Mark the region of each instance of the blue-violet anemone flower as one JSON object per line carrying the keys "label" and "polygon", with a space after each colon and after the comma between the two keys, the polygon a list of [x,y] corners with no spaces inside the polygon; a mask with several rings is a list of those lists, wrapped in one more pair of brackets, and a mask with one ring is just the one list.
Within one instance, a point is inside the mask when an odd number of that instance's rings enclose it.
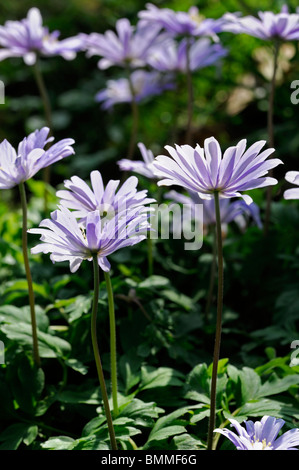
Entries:
{"label": "blue-violet anemone flower", "polygon": [[164,175],[164,179],[159,180],[157,185],[179,185],[188,190],[197,192],[202,199],[212,199],[215,192],[219,193],[220,198],[242,197],[248,205],[252,202],[252,198],[248,195],[239,192],[276,184],[277,180],[271,177],[265,177],[269,170],[282,163],[280,159],[272,158],[266,161],[267,157],[274,152],[273,147],[260,152],[266,141],[257,141],[246,150],[247,139],[241,140],[237,145],[227,148],[223,155],[219,144],[215,137],[205,139],[203,149],[198,143],[194,149],[191,145],[174,146],[165,146],[172,158],[164,155],[156,156],[154,164],[155,170]]}
{"label": "blue-violet anemone flower", "polygon": [[74,153],[72,146],[74,144],[74,140],[70,138],[63,139],[54,144],[45,151],[44,148],[46,144],[53,141],[53,137],[48,138],[49,130],[48,126],[34,132],[20,142],[16,151],[5,138],[0,145],[0,189],[9,189],[19,184],[28,180],[40,170]]}
{"label": "blue-violet anemone flower", "polygon": [[90,176],[91,184],[91,188],[87,183],[77,176],[74,176],[69,180],[64,181],[65,190],[59,190],[56,194],[60,201],[60,205],[73,210],[74,217],[85,218],[89,212],[98,210],[103,218],[111,218],[116,215],[134,208],[143,206],[156,200],[147,197],[147,190],[137,191],[138,180],[136,176],[130,176],[119,188],[120,180],[109,180],[105,188],[102,177],[100,172],[96,170],[91,172]]}
{"label": "blue-violet anemone flower", "polygon": [[236,430],[238,434],[228,429],[215,429],[214,431],[222,434],[225,436],[236,446],[237,450],[299,450],[294,447],[299,445],[299,428],[292,429],[286,432],[277,438],[279,432],[285,423],[284,419],[277,419],[274,417],[264,415],[261,421],[245,421],[245,428],[241,426],[237,420],[233,419],[229,420]]}
{"label": "blue-violet anemone flower", "polygon": [[84,259],[91,261],[96,253],[99,266],[103,271],[108,272],[110,269],[110,264],[106,256],[108,256],[121,248],[134,245],[145,239],[147,232],[150,228],[150,224],[148,221],[148,213],[138,208],[129,210],[124,217],[119,218],[117,215],[107,221],[102,219],[99,211],[88,212],[84,226],[78,222],[74,214],[66,208],[59,205],[57,210],[51,213],[51,219],[45,219],[40,223],[39,228],[33,228],[28,230],[29,233],[36,234],[40,234],[42,243],[37,245],[31,249],[31,254],[46,253],[51,253],[50,258],[53,263],[65,261],[69,261],[70,265],[70,269],[72,273],[76,272]]}
{"label": "blue-violet anemone flower", "polygon": [[26,18],[19,21],[6,21],[4,26],[0,26],[0,61],[10,57],[22,57],[27,65],[34,65],[38,54],[45,56],[61,55],[65,60],[71,60],[75,58],[77,52],[81,50],[82,46],[82,42],[79,36],[70,37],[62,40],[57,40],[60,34],[59,31],[49,32],[48,28],[44,27],[42,17],[39,9],[34,7],[29,10]]}
{"label": "blue-violet anemone flower", "polygon": [[[285,177],[286,181],[292,184],[299,186],[299,172],[297,171],[288,171],[285,175]],[[284,199],[299,199],[299,188],[292,188],[286,190],[283,195]]]}

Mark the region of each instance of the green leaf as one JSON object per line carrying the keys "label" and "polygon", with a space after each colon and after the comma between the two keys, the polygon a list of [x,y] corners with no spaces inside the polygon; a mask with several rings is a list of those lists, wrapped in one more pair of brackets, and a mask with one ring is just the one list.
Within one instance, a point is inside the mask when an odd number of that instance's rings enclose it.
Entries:
{"label": "green leaf", "polygon": [[72,446],[76,441],[73,439],[67,436],[56,436],[58,437],[49,438],[48,440],[41,444],[41,447],[50,450],[67,450],[71,448]]}
{"label": "green leaf", "polygon": [[11,425],[3,431],[0,435],[0,450],[16,450],[20,445],[23,441],[26,445],[30,445],[35,439],[37,435],[38,430],[37,426],[23,423],[16,423]]}
{"label": "green leaf", "polygon": [[269,377],[271,378],[261,386],[259,391],[257,397],[264,397],[274,395],[283,392],[287,391],[290,387],[299,383],[299,376],[296,374],[290,375],[280,378],[274,373]]}
{"label": "green leaf", "polygon": [[181,373],[171,368],[164,367],[156,368],[149,366],[142,366],[141,371],[141,382],[139,388],[140,391],[143,390],[156,388],[170,386],[182,386],[184,379],[184,375]]}

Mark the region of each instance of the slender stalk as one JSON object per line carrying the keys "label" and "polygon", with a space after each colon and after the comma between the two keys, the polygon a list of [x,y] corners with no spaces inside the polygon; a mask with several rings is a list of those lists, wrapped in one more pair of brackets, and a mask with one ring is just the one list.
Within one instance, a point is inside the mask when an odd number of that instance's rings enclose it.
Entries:
{"label": "slender stalk", "polygon": [[[36,82],[43,105],[46,123],[49,129],[49,135],[50,137],[53,133],[52,111],[49,96],[47,90],[40,67],[39,59],[37,56],[37,60],[33,66],[33,71]],[[43,179],[46,184],[50,184],[51,176],[50,178],[51,171],[50,166],[43,168]],[[48,202],[48,192],[45,188],[44,200],[45,212],[47,212]]]}
{"label": "slender stalk", "polygon": [[211,386],[210,409],[210,416],[208,434],[207,450],[212,450],[213,444],[213,432],[215,428],[216,402],[216,397],[217,377],[221,338],[222,322],[223,296],[223,259],[222,244],[221,221],[220,215],[219,192],[214,192],[215,205],[216,223],[217,243],[218,265],[218,286],[217,309],[216,329],[213,361],[213,365]]}
{"label": "slender stalk", "polygon": [[110,329],[110,344],[111,366],[111,377],[112,389],[113,411],[113,416],[116,417],[119,413],[117,393],[118,388],[117,385],[117,360],[116,337],[115,312],[114,304],[114,300],[112,287],[111,280],[109,273],[105,272],[104,273],[105,280],[108,297],[109,315]]}
{"label": "slender stalk", "polygon": [[190,46],[191,46],[189,37],[187,37],[186,56],[186,71],[187,87],[188,97],[187,118],[186,144],[191,144],[191,135],[193,115],[193,110],[194,96],[192,78],[192,74],[190,66]]}
{"label": "slender stalk", "polygon": [[216,228],[213,224],[211,227],[212,235],[212,260],[210,270],[210,276],[208,293],[207,297],[205,313],[206,321],[208,320],[208,315],[209,315],[212,302],[214,288],[216,271],[217,246],[216,233]]}
{"label": "slender stalk", "polygon": [[151,235],[149,232],[147,239],[147,245],[148,263],[148,276],[154,275],[153,274],[153,264],[154,260],[153,255],[153,241],[151,237]]}
{"label": "slender stalk", "polygon": [[91,322],[91,336],[94,355],[101,390],[105,413],[107,421],[110,440],[112,450],[117,450],[117,446],[113,424],[110,410],[106,386],[103,371],[99,350],[97,338],[96,328],[97,324],[97,315],[99,295],[99,268],[97,260],[97,254],[93,254],[93,259],[94,283],[94,293],[92,309]]}
{"label": "slender stalk", "polygon": [[[269,100],[267,118],[268,144],[270,148],[274,148],[274,100],[276,80],[276,76],[278,64],[279,44],[276,40],[274,48],[273,71],[270,88]],[[269,230],[270,219],[272,198],[272,186],[268,186],[266,196],[266,209],[265,213],[264,234],[267,235]],[[270,178],[273,174],[272,168],[269,172]]]}
{"label": "slender stalk", "polygon": [[21,202],[23,222],[22,223],[22,246],[24,263],[27,281],[28,286],[28,290],[30,309],[31,323],[32,329],[33,351],[33,355],[35,363],[40,367],[41,363],[39,353],[37,333],[37,327],[35,309],[35,299],[34,295],[32,278],[30,269],[28,253],[27,226],[27,205],[25,185],[23,182],[19,184],[19,189]]}
{"label": "slender stalk", "polygon": [[132,97],[131,105],[132,115],[132,120],[133,120],[132,124],[131,135],[129,143],[128,153],[127,157],[128,159],[132,159],[134,154],[135,147],[137,139],[138,128],[139,124],[139,109],[138,104],[136,100],[136,95],[133,84],[130,71],[129,70],[128,79],[129,85]]}

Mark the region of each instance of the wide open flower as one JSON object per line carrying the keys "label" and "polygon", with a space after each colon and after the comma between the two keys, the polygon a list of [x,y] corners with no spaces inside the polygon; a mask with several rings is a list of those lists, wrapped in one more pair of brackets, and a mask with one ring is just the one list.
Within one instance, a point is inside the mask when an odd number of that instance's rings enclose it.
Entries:
{"label": "wide open flower", "polygon": [[49,128],[45,127],[32,133],[21,142],[19,143],[17,152],[6,139],[0,144],[0,189],[9,189],[29,179],[33,176],[40,170],[74,153],[74,149],[70,146],[74,145],[74,140],[69,138],[61,140],[54,144],[49,149],[44,150],[45,145],[53,140],[53,137],[48,138]]}
{"label": "wide open flower", "polygon": [[60,32],[56,31],[49,33],[48,28],[44,27],[42,18],[38,8],[31,8],[28,12],[27,17],[20,21],[7,21],[4,26],[0,26],[0,44],[2,47],[0,50],[0,61],[10,57],[22,57],[27,65],[33,65],[36,61],[37,54],[48,56],[60,55],[67,60],[75,59],[76,54],[82,47],[82,42],[78,36],[69,38],[59,41],[58,39]]}
{"label": "wide open flower", "polygon": [[252,145],[246,150],[247,139],[242,140],[235,146],[231,146],[222,154],[219,144],[215,137],[205,139],[203,149],[197,144],[195,148],[189,145],[175,146],[165,146],[172,158],[162,155],[156,156],[154,164],[155,170],[164,175],[163,179],[158,181],[157,185],[179,185],[188,190],[197,192],[202,199],[210,199],[214,197],[214,193],[218,192],[220,196],[225,198],[242,197],[248,205],[252,202],[252,198],[246,194],[242,194],[239,192],[276,184],[277,180],[270,177],[265,177],[269,170],[275,167],[283,161],[273,158],[267,161],[267,157],[275,151],[271,148],[260,152],[266,141],[259,141]]}
{"label": "wide open flower", "polygon": [[188,12],[181,11],[177,11],[167,8],[159,8],[152,4],[146,4],[147,9],[140,11],[138,15],[141,21],[140,21],[142,25],[159,25],[168,32],[174,35],[193,36],[213,36],[222,30],[223,19],[204,19],[199,13],[198,8],[194,6],[190,8]]}
{"label": "wide open flower", "polygon": [[236,446],[237,450],[299,450],[294,447],[299,445],[299,429],[295,428],[288,431],[277,438],[278,434],[285,422],[283,419],[277,419],[274,417],[264,416],[260,421],[253,422],[251,421],[245,421],[245,428],[241,426],[239,422],[233,419],[229,420],[236,430],[238,434],[235,433],[227,429],[215,429],[214,431],[222,434],[225,436]]}
{"label": "wide open flower", "polygon": [[153,44],[157,39],[157,35],[160,28],[154,25],[141,27],[137,23],[136,27],[132,26],[127,18],[121,18],[116,23],[116,32],[109,30],[102,34],[96,33],[92,33],[88,35],[82,33],[80,36],[89,57],[94,55],[103,56],[98,63],[99,69],[106,69],[114,65],[124,67],[130,66],[132,68],[146,66],[146,59],[148,51]]}
{"label": "wide open flower", "polygon": [[132,176],[125,181],[118,190],[120,180],[109,180],[105,189],[100,171],[92,171],[90,175],[91,185],[91,189],[87,183],[77,176],[73,176],[70,180],[66,180],[64,183],[66,190],[59,190],[56,194],[60,199],[61,206],[74,210],[73,214],[77,217],[85,218],[89,212],[98,210],[103,217],[111,218],[121,212],[133,209],[155,201],[154,199],[147,198],[147,190],[137,191],[138,177]]}
{"label": "wide open flower", "polygon": [[34,234],[40,234],[42,243],[30,249],[32,254],[45,253],[51,253],[50,258],[53,263],[65,261],[69,261],[71,273],[77,271],[83,260],[92,260],[96,253],[99,266],[107,273],[110,269],[110,264],[107,257],[119,249],[128,246],[132,246],[146,238],[150,225],[148,221],[148,213],[140,208],[131,209],[124,216],[120,217],[116,216],[107,221],[102,219],[99,211],[94,211],[87,214],[85,226],[79,223],[73,213],[63,206],[59,206],[57,210],[51,213],[51,219],[46,219],[41,222],[38,228],[29,229],[28,232]]}
{"label": "wide open flower", "polygon": [[[299,186],[299,172],[297,171],[288,171],[285,176],[286,181],[287,181],[292,184]],[[299,199],[299,188],[292,188],[286,190],[283,195],[284,199]]]}
{"label": "wide open flower", "polygon": [[289,13],[286,4],[282,8],[280,13],[276,14],[271,11],[258,12],[258,18],[253,16],[239,17],[229,14],[225,15],[227,22],[224,29],[237,34],[243,33],[266,40],[273,39],[278,39],[286,41],[297,40],[299,39],[299,13]]}
{"label": "wide open flower", "polygon": [[131,103],[134,99],[137,103],[149,97],[162,94],[164,90],[173,89],[174,86],[167,76],[162,76],[159,72],[155,71],[148,72],[143,70],[135,70],[131,75],[133,94],[129,80],[126,78],[122,78],[115,80],[108,80],[107,84],[107,88],[98,92],[95,98],[97,102],[102,102],[102,109],[108,109],[119,103]]}

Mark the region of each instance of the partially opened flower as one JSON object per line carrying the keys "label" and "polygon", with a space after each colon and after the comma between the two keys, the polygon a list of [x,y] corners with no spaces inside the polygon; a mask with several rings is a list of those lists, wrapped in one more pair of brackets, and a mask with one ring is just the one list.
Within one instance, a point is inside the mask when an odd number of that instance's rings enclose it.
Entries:
{"label": "partially opened flower", "polygon": [[245,421],[245,428],[241,426],[237,420],[233,419],[228,420],[235,429],[237,433],[227,429],[216,429],[213,431],[224,435],[226,437],[236,446],[237,450],[299,450],[295,447],[299,445],[299,428],[292,429],[286,432],[277,438],[278,434],[285,423],[284,419],[279,419],[269,416],[265,416],[259,421]]}
{"label": "partially opened flower", "polygon": [[69,138],[61,140],[54,144],[49,149],[44,150],[45,145],[53,140],[53,137],[48,138],[49,128],[45,127],[32,133],[21,141],[16,151],[6,139],[0,145],[0,189],[9,189],[29,179],[33,176],[40,170],[74,153],[72,146],[75,140]]}
{"label": "partially opened flower", "polygon": [[[170,72],[178,71],[183,73],[187,73],[187,55],[188,41],[184,39],[177,43],[173,38],[165,41],[157,47],[153,47],[150,52],[147,61],[150,66],[161,72]],[[216,63],[218,59],[226,55],[227,51],[218,43],[212,43],[210,39],[206,38],[201,38],[191,43],[189,53],[189,67],[192,72]]]}
{"label": "partially opened flower", "polygon": [[116,32],[109,30],[102,34],[96,33],[92,33],[88,35],[82,33],[80,36],[89,57],[95,55],[103,57],[98,63],[99,69],[106,69],[114,65],[116,66],[136,68],[146,65],[146,59],[149,49],[157,39],[157,35],[160,29],[157,25],[144,26],[140,27],[140,24],[133,26],[127,18],[123,18],[116,21]]}
{"label": "partially opened flower", "polygon": [[252,145],[246,150],[246,139],[241,140],[237,145],[227,148],[223,155],[219,144],[215,137],[205,139],[203,148],[198,145],[194,148],[189,145],[175,146],[165,146],[172,158],[162,155],[156,156],[154,164],[155,169],[164,175],[163,179],[158,181],[157,185],[179,185],[188,190],[197,192],[202,199],[211,199],[216,192],[223,198],[242,197],[249,205],[253,199],[248,195],[240,192],[276,184],[278,180],[265,176],[269,170],[282,163],[279,159],[272,158],[266,161],[267,157],[275,151],[271,148],[260,152],[266,141],[259,141]]}
{"label": "partially opened flower", "polygon": [[243,33],[266,40],[277,39],[285,41],[299,40],[299,13],[289,13],[287,5],[283,5],[280,13],[276,14],[271,11],[258,11],[258,17],[251,16],[239,17],[232,15],[226,15],[227,22],[224,28],[227,31],[240,34]]}
{"label": "partially opened flower", "polygon": [[127,246],[131,246],[145,239],[147,232],[150,228],[148,220],[148,213],[140,208],[130,209],[123,218],[116,216],[108,220],[103,220],[98,210],[89,212],[86,217],[85,225],[80,224],[73,213],[63,206],[59,206],[57,210],[51,213],[51,219],[46,219],[41,222],[38,228],[33,228],[27,231],[33,234],[40,234],[42,243],[31,249],[31,254],[44,253],[51,253],[50,258],[53,263],[65,261],[69,261],[71,273],[77,271],[83,260],[92,260],[94,254],[97,256],[98,263],[102,270],[106,272],[110,271],[110,264],[107,257],[119,249]]}
{"label": "partially opened flower", "polygon": [[3,46],[0,50],[0,61],[10,57],[22,57],[27,65],[34,65],[38,54],[45,56],[50,56],[59,55],[68,60],[74,59],[78,51],[81,50],[82,42],[78,36],[65,39],[60,41],[58,38],[60,34],[58,30],[50,33],[47,27],[43,26],[43,21],[39,9],[34,7],[29,10],[26,18],[19,21],[7,21],[4,26],[0,26],[0,46]]}
{"label": "partially opened flower", "polygon": [[144,144],[140,142],[137,144],[139,148],[143,160],[135,160],[133,161],[129,159],[122,159],[117,162],[121,171],[131,171],[144,176],[150,179],[157,179],[158,176],[153,167],[154,157],[153,152],[149,149],[146,148]]}
{"label": "partially opened flower", "polygon": [[109,219],[122,212],[154,202],[155,199],[147,198],[147,190],[137,191],[138,180],[136,176],[130,176],[119,188],[120,180],[109,180],[105,188],[100,171],[92,171],[90,175],[91,188],[87,183],[77,176],[73,176],[70,180],[66,180],[64,183],[66,190],[59,190],[56,194],[60,199],[61,206],[74,210],[73,214],[77,217],[84,218],[91,212],[98,210],[102,216]]}
{"label": "partially opened flower", "polygon": [[[299,186],[299,172],[297,171],[288,171],[285,176],[286,181],[287,181],[292,184]],[[284,199],[299,199],[299,188],[292,188],[286,190],[283,195]]]}
{"label": "partially opened flower", "polygon": [[153,71],[149,72],[142,70],[135,70],[131,75],[131,85],[129,79],[125,78],[121,78],[116,80],[108,80],[107,84],[107,88],[98,92],[95,98],[97,102],[102,102],[102,109],[108,109],[119,103],[132,103],[133,99],[137,103],[145,99],[156,95],[160,95],[165,90],[172,89],[175,87],[168,77],[162,76],[159,72]]}
{"label": "partially opened flower", "polygon": [[222,25],[222,19],[216,19],[204,18],[199,12],[198,8],[194,6],[189,9],[188,12],[180,11],[175,11],[169,8],[159,8],[152,4],[146,4],[147,9],[140,11],[138,15],[141,21],[141,24],[159,25],[168,32],[174,35],[197,36],[215,36],[215,34],[221,31]]}

